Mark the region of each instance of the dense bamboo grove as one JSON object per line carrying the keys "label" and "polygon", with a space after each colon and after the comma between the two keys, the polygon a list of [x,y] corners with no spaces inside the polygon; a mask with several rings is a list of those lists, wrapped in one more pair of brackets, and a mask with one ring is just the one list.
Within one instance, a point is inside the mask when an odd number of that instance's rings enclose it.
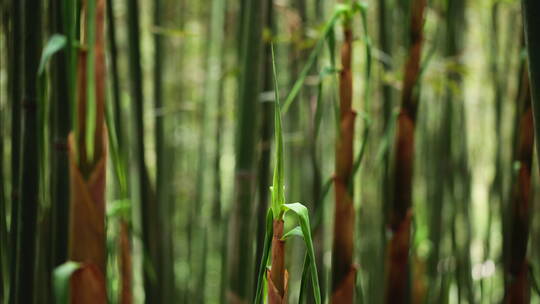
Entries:
{"label": "dense bamboo grove", "polygon": [[540,303],[539,141],[540,137],[540,4],[534,0],[208,0],[4,0],[0,6],[0,303],[22,304],[61,303],[318,303]]}

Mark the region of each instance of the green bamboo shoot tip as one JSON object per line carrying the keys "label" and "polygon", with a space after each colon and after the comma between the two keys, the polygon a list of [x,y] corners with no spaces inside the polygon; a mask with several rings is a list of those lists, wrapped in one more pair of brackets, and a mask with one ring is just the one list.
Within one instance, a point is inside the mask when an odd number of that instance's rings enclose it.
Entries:
{"label": "green bamboo shoot tip", "polygon": [[279,218],[282,211],[282,207],[285,201],[284,197],[283,164],[283,143],[281,125],[281,111],[279,98],[279,94],[276,70],[273,44],[271,48],[272,52],[272,61],[275,97],[275,151],[276,155],[273,179],[273,185],[271,188],[272,198],[271,207],[275,219]]}

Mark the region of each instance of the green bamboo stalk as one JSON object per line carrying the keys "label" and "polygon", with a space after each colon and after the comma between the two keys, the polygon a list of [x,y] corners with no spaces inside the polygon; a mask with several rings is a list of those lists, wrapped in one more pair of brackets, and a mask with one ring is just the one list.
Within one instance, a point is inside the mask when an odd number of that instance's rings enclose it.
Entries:
{"label": "green bamboo stalk", "polygon": [[11,32],[10,47],[12,55],[11,59],[12,63],[10,95],[11,115],[11,178],[11,189],[10,193],[11,207],[10,240],[9,261],[10,267],[9,303],[15,303],[15,298],[17,275],[17,257],[19,222],[20,196],[20,164],[21,126],[22,122],[21,115],[21,111],[22,73],[16,73],[16,71],[22,71],[22,39],[15,39],[22,36],[22,5],[22,1],[18,0],[13,0],[11,3],[11,22],[12,28]]}
{"label": "green bamboo stalk", "polygon": [[151,303],[160,296],[157,294],[158,288],[156,280],[152,276],[150,270],[155,268],[156,264],[155,245],[155,221],[158,220],[155,216],[155,207],[151,205],[152,197],[151,187],[145,160],[144,129],[144,117],[143,78],[141,66],[141,62],[139,12],[139,5],[138,0],[127,0],[126,3],[128,14],[128,31],[129,59],[131,90],[131,97],[134,113],[134,129],[135,165],[137,170],[138,190],[138,194],[140,202],[140,212],[142,227],[142,240],[144,251],[144,259],[143,276],[145,295],[145,303]]}
{"label": "green bamboo stalk", "polygon": [[[3,184],[0,188],[0,249],[3,252],[8,252],[8,235],[6,219],[6,202],[4,192],[4,188]],[[4,254],[0,259],[0,300],[6,301],[6,287],[8,280],[8,254]],[[2,139],[0,142],[0,159],[3,163],[4,157],[4,144]],[[3,171],[4,167],[2,162],[0,165],[0,178],[5,181],[5,177]],[[4,131],[3,125],[0,128],[0,135],[4,136],[3,135]]]}
{"label": "green bamboo stalk", "polygon": [[[6,210],[5,182],[2,182],[0,186],[0,251],[4,253],[0,258],[0,300],[2,303],[6,302],[7,288],[6,290],[8,279],[9,252],[8,233]],[[1,7],[3,20],[4,36],[7,41],[5,48],[7,51],[7,56],[3,58],[0,58],[0,63],[5,65],[4,61],[7,61],[7,69],[9,74],[7,86],[8,92],[11,92],[10,88],[14,74],[13,63],[8,61],[13,57],[10,39],[14,39],[9,35],[9,26],[7,26],[11,20],[6,16],[6,12],[10,14],[9,3],[4,3],[4,7]],[[5,129],[5,114],[7,111],[5,110],[6,104],[4,103],[0,103],[0,130],[0,181],[6,181],[4,170],[5,153],[4,150],[4,138],[8,138]]]}
{"label": "green bamboo stalk", "polygon": [[[158,202],[162,202],[162,193],[164,182],[163,177],[164,179],[164,143],[164,121],[162,113],[163,109],[163,62],[164,58],[163,45],[163,36],[158,34],[154,34],[154,59],[153,82],[153,88],[154,110],[156,114],[155,119],[155,134],[156,156],[156,192],[158,196]],[[154,26],[159,27],[163,26],[162,17],[162,0],[155,0],[154,5],[153,20]]]}
{"label": "green bamboo stalk", "polygon": [[[67,63],[67,59],[65,51],[60,51],[53,59],[52,65],[51,92],[51,100],[53,116],[53,133],[54,139],[52,143],[52,148],[53,166],[51,169],[53,186],[52,205],[52,228],[53,232],[52,237],[53,250],[52,257],[52,266],[55,267],[60,265],[66,261],[68,244],[67,245],[68,233],[69,195],[69,178],[67,138],[71,127],[71,122],[70,115],[65,115],[65,113],[70,113],[70,104],[69,95],[65,94],[68,90],[69,84]],[[52,33],[66,34],[66,29],[63,16],[64,11],[61,1],[57,0],[50,1]]]}
{"label": "green bamboo stalk", "polygon": [[459,243],[456,252],[457,270],[458,290],[461,294],[461,300],[470,303],[474,303],[475,299],[475,292],[472,279],[471,248],[473,229],[471,215],[472,175],[467,152],[468,150],[466,124],[466,117],[465,102],[457,103],[456,122],[453,124],[456,126],[455,131],[456,145],[460,148],[457,153],[455,162],[457,166],[455,182],[455,189],[462,189],[462,191],[455,191],[453,187],[449,189],[454,196],[450,198],[452,202],[461,202],[454,205],[456,209],[455,213],[458,220],[454,221],[455,229],[463,229],[465,233],[458,239]]}
{"label": "green bamboo stalk", "polygon": [[[391,4],[395,4],[394,1],[392,3],[388,0],[378,0],[378,22],[379,28],[378,35],[380,47],[386,58],[383,62],[383,75],[392,71],[393,49],[392,43],[393,39],[392,31],[393,27],[393,20],[392,16],[393,8]],[[380,231],[381,235],[382,252],[385,252],[386,242],[386,229],[385,225],[391,201],[390,192],[386,190],[391,187],[390,167],[391,163],[389,150],[385,149],[383,156],[383,166],[381,180],[381,192],[383,201],[381,205],[381,227]],[[391,125],[392,114],[392,110],[394,102],[394,96],[391,85],[382,79],[381,84],[383,107],[383,135],[388,132]],[[384,262],[382,262],[380,271],[376,272],[382,277],[375,282],[380,282],[384,273]],[[383,291],[379,284],[377,284],[379,299]]]}
{"label": "green bamboo stalk", "polygon": [[[213,234],[216,238],[214,241],[214,247],[219,252],[218,257],[220,273],[218,280],[219,289],[217,293],[219,299],[225,299],[226,277],[226,266],[227,260],[226,256],[227,250],[227,218],[222,210],[223,203],[222,198],[222,192],[223,188],[221,174],[221,168],[222,146],[224,134],[225,108],[224,82],[225,76],[221,71],[216,107],[217,111],[216,116],[215,133],[215,145],[213,162],[214,180],[213,178],[214,191],[212,211]],[[228,46],[231,42],[230,36],[226,28],[221,31],[224,38],[222,48],[220,55],[219,70],[223,71],[225,61],[224,58]],[[221,7],[213,9],[224,15],[226,14],[226,1],[217,0],[214,4]],[[216,21],[216,27],[218,26]]]}
{"label": "green bamboo stalk", "polygon": [[[504,95],[502,91],[502,77],[500,71],[500,58],[499,54],[500,36],[499,23],[500,25],[500,3],[495,1],[491,8],[491,23],[490,29],[491,33],[490,46],[490,55],[489,53],[491,78],[493,86],[494,96],[496,139],[497,141],[495,157],[495,174],[490,191],[490,201],[498,201],[502,221],[503,235],[506,234],[506,218],[503,205],[502,190],[503,187],[502,182],[504,173],[502,159],[502,146],[501,119],[501,105]],[[489,259],[489,253],[491,244],[489,231],[485,243],[486,251],[485,259]],[[496,208],[490,204],[487,230],[490,231],[492,220],[492,214]],[[507,250],[503,245],[503,260],[506,255]]]}
{"label": "green bamboo stalk", "polygon": [[[263,100],[260,107],[261,117],[260,134],[261,146],[260,157],[258,167],[258,198],[257,213],[256,256],[256,265],[260,265],[264,244],[266,227],[265,222],[266,215],[268,208],[268,190],[270,186],[270,173],[271,147],[273,127],[273,117],[272,113],[273,105],[269,100]],[[263,80],[262,91],[267,93],[263,96],[270,96],[269,92],[273,90],[272,70],[271,41],[265,41],[264,51]],[[273,14],[273,1],[266,0],[266,30],[273,32],[274,27]]]}
{"label": "green bamboo stalk", "polygon": [[[113,0],[106,0],[107,10],[108,49],[110,58],[109,62],[111,79],[112,103],[113,114],[109,116],[107,121],[111,154],[111,162],[115,165],[117,176],[119,197],[120,201],[129,200],[129,185],[127,178],[128,169],[127,164],[128,157],[126,157],[126,141],[124,140],[125,128],[123,125],[121,100],[120,93],[120,82],[117,62],[118,58],[116,27],[115,17],[114,13]],[[121,285],[118,298],[119,303],[124,304],[131,304],[133,301],[133,294],[132,287],[133,275],[131,235],[131,213],[121,215],[119,223],[120,234],[118,243],[119,251],[119,268]]]}
{"label": "green bamboo stalk", "polygon": [[[218,286],[223,282],[221,275],[217,275],[208,269],[219,269],[221,262],[224,258],[224,254],[220,252],[225,241],[220,235],[221,223],[221,203],[220,199],[221,191],[220,168],[221,135],[223,126],[223,97],[222,92],[223,74],[222,70],[225,46],[225,18],[227,1],[221,0],[213,0],[210,11],[209,40],[207,51],[206,72],[205,82],[206,86],[203,111],[204,118],[201,122],[208,125],[201,129],[204,140],[209,142],[204,149],[210,152],[205,162],[212,165],[211,169],[203,169],[207,173],[206,180],[201,188],[206,187],[207,196],[201,195],[202,203],[201,209],[209,210],[211,212],[202,219],[203,248],[204,258],[203,269],[199,284],[205,286],[198,289],[202,291],[210,291],[206,286]],[[222,299],[220,294],[216,292],[216,298],[209,297],[209,292],[201,297],[201,302],[205,303]]]}
{"label": "green bamboo stalk", "polygon": [[107,0],[107,29],[108,43],[110,58],[109,62],[112,88],[112,100],[115,110],[114,112],[115,132],[117,136],[119,151],[122,155],[125,148],[124,137],[123,122],[121,108],[120,87],[120,83],[118,67],[118,53],[117,44],[116,25],[113,7],[113,0]]}
{"label": "green bamboo stalk", "polygon": [[208,190],[213,171],[207,169],[210,159],[208,151],[214,148],[208,138],[213,138],[212,133],[215,129],[216,105],[220,97],[221,59],[221,50],[223,35],[224,16],[223,1],[215,1],[211,3],[210,16],[211,23],[207,29],[209,41],[204,49],[206,70],[204,81],[206,89],[203,98],[199,103],[198,114],[199,130],[196,187],[194,204],[191,205],[191,213],[190,223],[193,227],[192,232],[191,247],[194,253],[190,253],[194,260],[190,260],[191,272],[195,278],[193,301],[202,303],[206,301],[205,296],[207,275],[206,271],[209,261],[206,249],[210,240],[207,236],[208,230],[207,226],[209,218],[203,214],[203,210],[209,210],[213,192]]}
{"label": "green bamboo stalk", "polygon": [[24,80],[23,102],[22,107],[24,111],[23,128],[21,182],[21,197],[17,265],[17,283],[15,297],[17,303],[32,303],[35,292],[35,286],[34,275],[36,259],[36,236],[37,214],[39,203],[39,173],[40,169],[38,151],[38,127],[37,74],[41,49],[41,9],[42,5],[40,0],[25,0],[24,5],[24,21],[25,29],[23,38],[24,42],[23,62]]}
{"label": "green bamboo stalk", "polygon": [[[449,202],[459,202],[459,204],[452,204],[455,208],[455,215],[460,217],[462,221],[453,221],[454,229],[465,229],[464,237],[458,240],[456,252],[458,293],[461,295],[461,299],[470,303],[474,303],[474,293],[471,274],[471,262],[470,251],[472,231],[470,219],[471,189],[471,176],[467,152],[467,132],[465,128],[465,122],[466,111],[463,90],[463,78],[459,71],[452,70],[448,74],[447,104],[456,104],[455,117],[450,128],[454,133],[448,134],[454,137],[458,152],[454,161],[458,168],[451,175],[454,182],[447,188],[450,195]],[[448,58],[453,59],[458,67],[462,65],[461,53],[463,54],[466,24],[465,12],[466,0],[457,0],[448,3],[447,32],[446,36],[447,42],[445,54]],[[457,151],[450,146],[448,151]],[[463,190],[455,192],[454,188]],[[453,155],[449,153],[450,159]]]}
{"label": "green bamboo stalk", "polygon": [[[170,245],[170,240],[164,232],[165,222],[168,218],[166,214],[169,187],[166,180],[167,176],[166,174],[168,163],[166,158],[165,123],[163,114],[163,64],[165,54],[163,50],[163,36],[158,34],[154,34],[154,59],[153,82],[153,93],[155,117],[155,124],[156,170],[156,201],[154,205],[155,213],[159,218],[155,223],[155,234],[159,238],[156,242],[155,268],[156,272],[156,294],[157,298],[151,299],[156,303],[165,303],[166,300],[170,301],[171,294],[174,287],[171,279],[172,259],[169,259],[164,248]],[[155,0],[154,5],[153,18],[154,26],[160,27],[163,26],[163,0]]]}
{"label": "green bamboo stalk", "polygon": [[245,1],[245,21],[242,34],[242,46],[239,51],[241,63],[241,68],[239,85],[238,112],[236,129],[237,139],[236,145],[235,196],[231,212],[229,233],[227,279],[229,301],[234,302],[248,301],[251,299],[253,262],[252,250],[253,246],[252,221],[252,203],[253,195],[252,190],[255,183],[255,169],[254,165],[256,146],[256,128],[260,81],[260,58],[262,43],[262,1]]}

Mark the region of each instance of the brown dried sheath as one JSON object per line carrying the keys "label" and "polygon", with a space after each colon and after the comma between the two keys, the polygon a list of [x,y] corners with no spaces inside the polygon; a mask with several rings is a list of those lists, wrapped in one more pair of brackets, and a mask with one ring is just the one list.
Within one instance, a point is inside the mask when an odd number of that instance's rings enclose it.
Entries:
{"label": "brown dried sheath", "polygon": [[271,269],[268,275],[268,304],[275,304],[286,303],[286,295],[287,285],[285,263],[285,242],[281,239],[283,235],[284,223],[282,219],[273,220],[273,233],[271,254],[272,252],[271,261]]}
{"label": "brown dried sheath", "polygon": [[[70,282],[71,286],[70,295],[71,303],[107,303],[105,275],[106,271],[105,198],[106,174],[106,137],[104,121],[105,81],[104,30],[105,0],[96,0],[96,44],[88,47],[94,48],[95,60],[95,88],[87,88],[87,70],[86,51],[80,49],[78,57],[77,85],[78,89],[77,103],[78,115],[78,137],[76,142],[73,132],[69,135],[70,190],[70,221],[69,254],[70,260],[83,263],[83,267],[74,273]],[[86,154],[86,121],[87,89],[94,89],[96,101],[96,128],[94,136],[94,160],[89,160]]]}
{"label": "brown dried sheath", "polygon": [[[89,175],[88,179],[85,179],[76,161],[75,151],[70,147],[74,147],[74,137],[72,132],[69,137],[70,151],[69,157],[70,165],[70,225],[69,258],[74,261],[81,262],[85,264],[84,268],[88,267],[93,268],[92,275],[73,276],[71,293],[84,295],[89,293],[77,290],[77,286],[95,286],[100,290],[105,290],[105,224],[105,201],[106,151],[103,151],[102,158],[98,161]],[[77,298],[73,303],[105,303],[103,302],[96,302],[95,298],[89,299],[89,302],[85,302],[85,298]],[[84,280],[79,285],[73,282],[77,280]]]}

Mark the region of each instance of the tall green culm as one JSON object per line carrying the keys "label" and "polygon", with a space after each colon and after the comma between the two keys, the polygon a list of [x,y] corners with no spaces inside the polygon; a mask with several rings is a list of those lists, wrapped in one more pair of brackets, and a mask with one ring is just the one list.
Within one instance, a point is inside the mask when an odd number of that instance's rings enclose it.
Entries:
{"label": "tall green culm", "polygon": [[23,58],[23,94],[21,102],[22,118],[22,153],[20,183],[21,187],[18,226],[18,233],[16,271],[15,303],[32,303],[35,292],[35,283],[34,279],[36,256],[36,236],[37,214],[39,203],[39,172],[40,168],[38,146],[38,113],[40,105],[37,101],[37,76],[41,50],[42,4],[40,0],[21,0],[23,4],[24,31],[23,40],[24,45]]}
{"label": "tall green culm", "polygon": [[248,302],[251,297],[253,273],[253,263],[254,257],[252,253],[253,243],[253,235],[252,211],[254,207],[254,190],[256,174],[255,169],[256,147],[256,124],[258,103],[260,91],[260,64],[263,38],[262,31],[263,1],[242,1],[241,44],[238,54],[240,70],[239,92],[236,129],[235,182],[234,197],[230,213],[228,236],[227,263],[227,301],[231,303],[239,303]]}

